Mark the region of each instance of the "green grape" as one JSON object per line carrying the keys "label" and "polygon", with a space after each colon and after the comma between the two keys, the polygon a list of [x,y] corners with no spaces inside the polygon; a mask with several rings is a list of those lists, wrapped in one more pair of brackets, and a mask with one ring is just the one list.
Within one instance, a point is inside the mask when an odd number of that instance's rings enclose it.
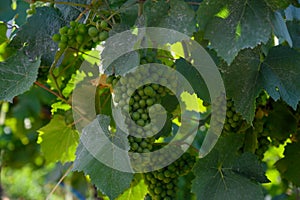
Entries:
{"label": "green grape", "polygon": [[82,35],[77,35],[76,38],[77,43],[79,44],[83,43],[84,39],[84,36]]}
{"label": "green grape", "polygon": [[175,199],[176,195],[177,185],[179,177],[185,175],[190,172],[192,168],[195,163],[195,157],[191,155],[188,153],[184,153],[180,158],[168,166],[158,170],[150,172],[144,174],[144,178],[145,182],[148,187],[149,194],[152,198],[153,199]]}
{"label": "green grape", "polygon": [[264,157],[264,153],[268,150],[270,142],[267,137],[263,136],[259,136],[257,139],[258,142],[258,146],[255,152],[255,153],[261,161]]}
{"label": "green grape", "polygon": [[85,34],[83,35],[87,34],[87,29],[85,25],[83,24],[79,24],[78,29],[79,34]]}
{"label": "green grape", "polygon": [[70,21],[70,26],[72,27],[74,27],[78,24],[74,21]]}
{"label": "green grape", "polygon": [[99,32],[97,28],[93,26],[89,28],[88,31],[88,35],[92,37],[94,37],[99,34],[97,33]]}
{"label": "green grape", "polygon": [[106,21],[101,21],[100,26],[100,28],[104,29],[108,27],[108,25]]}
{"label": "green grape", "polygon": [[69,28],[67,32],[68,37],[69,36],[73,36],[75,33],[74,29],[70,28]]}
{"label": "green grape", "polygon": [[241,115],[236,112],[233,101],[231,100],[227,100],[227,104],[226,117],[224,125],[224,129],[223,131],[231,132],[235,132],[238,131],[242,124],[243,124],[244,120],[243,120]]}
{"label": "green grape", "polygon": [[62,37],[58,34],[55,34],[52,36],[52,40],[55,42],[59,42],[61,38]]}
{"label": "green grape", "polygon": [[67,43],[61,42],[58,44],[58,47],[61,49],[65,49],[67,47]]}
{"label": "green grape", "polygon": [[107,31],[103,31],[99,33],[99,40],[102,41],[106,40],[109,36],[108,32]]}
{"label": "green grape", "polygon": [[68,42],[68,37],[66,35],[62,35],[60,39],[61,42],[66,43]]}
{"label": "green grape", "polygon": [[66,26],[65,26],[61,28],[60,27],[59,32],[61,35],[66,34],[69,28]]}
{"label": "green grape", "polygon": [[155,95],[155,91],[154,90],[151,86],[148,86],[144,88],[144,94],[148,96],[153,97]]}

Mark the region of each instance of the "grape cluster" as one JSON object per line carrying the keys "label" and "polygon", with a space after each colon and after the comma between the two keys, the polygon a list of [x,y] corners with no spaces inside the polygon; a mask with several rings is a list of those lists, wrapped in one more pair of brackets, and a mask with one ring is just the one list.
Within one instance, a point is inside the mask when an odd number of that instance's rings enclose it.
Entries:
{"label": "grape cluster", "polygon": [[52,37],[53,41],[58,42],[58,46],[60,49],[64,49],[68,47],[70,47],[81,50],[87,50],[93,48],[99,42],[103,41],[107,39],[109,35],[107,30],[109,30],[108,25],[106,21],[98,21],[97,20],[96,25],[88,24],[84,24],[74,21],[70,21],[70,26],[65,26],[59,29],[59,33],[53,35]]}
{"label": "grape cluster", "polygon": [[256,104],[257,110],[256,108],[255,118],[253,122],[253,131],[257,136],[257,147],[255,151],[255,153],[261,161],[264,157],[264,153],[268,150],[270,143],[269,139],[268,141],[268,135],[269,137],[270,130],[267,123],[267,114],[265,111],[268,101],[268,96],[266,92],[261,92],[259,96],[258,96],[256,100]]}
{"label": "grape cluster", "polygon": [[234,132],[238,131],[241,126],[243,122],[242,116],[240,114],[236,112],[233,101],[231,100],[227,100],[227,104],[226,117],[224,125],[224,130],[228,132]]}
{"label": "grape cluster", "polygon": [[[134,88],[133,84],[136,81],[140,81],[144,78],[144,74],[151,74],[152,77],[156,77],[158,79],[164,79],[166,85],[170,84],[174,84],[176,78],[169,78],[167,79],[163,77],[163,71],[156,71],[149,68],[144,68],[140,70],[138,68],[134,74],[130,73],[126,74],[124,78],[120,78],[120,76],[110,75],[112,76],[107,77],[107,83],[112,84],[113,88],[119,81],[119,89],[114,91],[114,100],[117,104],[117,107],[121,108],[125,113],[125,111],[129,112],[130,118],[126,118],[125,121],[126,124],[130,133],[135,133],[128,136],[129,144],[130,142],[131,151],[140,153],[144,152],[148,152],[152,150],[153,144],[155,140],[155,134],[160,130],[155,126],[146,126],[151,123],[151,120],[154,122],[159,119],[160,112],[157,107],[153,107],[153,113],[157,113],[154,118],[150,120],[149,111],[150,107],[161,102],[161,98],[167,94],[174,95],[171,91],[165,87],[161,85],[152,83],[144,85],[136,89]],[[167,81],[172,79],[172,83]],[[129,104],[128,108],[125,106]],[[132,136],[134,135],[139,136],[141,137]],[[130,87],[132,82],[132,88]],[[146,137],[150,135],[152,137]]]}
{"label": "grape cluster", "polygon": [[181,157],[170,165],[161,169],[154,171],[146,173],[144,175],[145,182],[148,186],[148,190],[153,200],[166,200],[170,199],[171,200],[176,198],[176,192],[178,180],[179,177],[185,175],[190,172],[195,162],[195,157],[191,155],[188,153],[184,153]]}
{"label": "grape cluster", "polygon": [[268,150],[270,142],[268,139],[268,137],[260,135],[257,137],[258,145],[258,146],[255,152],[255,153],[261,161],[264,157],[264,153]]}
{"label": "grape cluster", "polygon": [[141,52],[145,54],[141,57],[140,62],[140,64],[155,63],[160,63],[162,62],[158,59],[157,58],[157,53],[154,51],[148,50],[144,52]]}

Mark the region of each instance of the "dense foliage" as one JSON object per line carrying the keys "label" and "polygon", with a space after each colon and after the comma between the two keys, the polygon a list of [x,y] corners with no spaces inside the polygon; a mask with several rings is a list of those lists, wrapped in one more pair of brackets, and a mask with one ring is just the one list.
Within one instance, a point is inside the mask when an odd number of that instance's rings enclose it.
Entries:
{"label": "dense foliage", "polygon": [[[42,0],[2,0],[0,11],[0,170],[1,174],[0,195],[18,199],[35,199],[75,197],[79,199],[116,199],[120,200],[153,199],[203,199],[207,200],[224,199],[236,200],[271,199],[300,199],[300,105],[300,0],[194,0]],[[106,51],[110,46],[107,40],[117,34],[127,30],[135,31],[138,27],[162,27],[182,32],[203,46],[216,64],[224,81],[227,102],[226,117],[221,136],[212,151],[203,158],[199,158],[199,150],[210,126],[212,110],[211,98],[203,78],[190,63],[171,52],[156,48],[140,49],[125,54],[107,66],[101,62],[102,71],[98,69],[101,59],[114,52]],[[143,173],[131,173],[113,169],[96,159],[82,139],[83,135],[96,132],[95,124],[100,124],[110,141],[133,153],[149,153],[165,147],[176,135],[182,124],[182,110],[192,113],[200,113],[201,118],[195,139],[192,144],[182,156],[168,166]],[[87,120],[82,111],[75,106],[79,97],[73,94],[76,88],[85,79],[90,84],[82,90],[94,89],[94,118]],[[175,77],[162,78],[166,71],[151,68],[152,63],[162,64],[181,73],[191,84],[195,92],[181,91],[181,100],[185,103],[183,108],[173,91],[164,85],[180,88],[182,83]],[[126,135],[117,125],[112,112],[112,100],[123,113],[128,113],[124,126],[132,135]],[[134,82],[148,78],[144,74],[148,74],[165,84],[148,83],[135,89]],[[161,129],[148,125],[162,118],[159,104],[166,109],[166,122]],[[161,157],[143,162],[146,166],[171,159],[176,153],[174,149],[174,155]],[[83,71],[81,67],[87,63],[94,67],[89,74]],[[97,148],[109,151],[114,148],[98,142]],[[91,108],[90,99],[81,99]],[[138,64],[151,67],[134,69]],[[124,87],[127,83],[132,84],[132,88]]]}

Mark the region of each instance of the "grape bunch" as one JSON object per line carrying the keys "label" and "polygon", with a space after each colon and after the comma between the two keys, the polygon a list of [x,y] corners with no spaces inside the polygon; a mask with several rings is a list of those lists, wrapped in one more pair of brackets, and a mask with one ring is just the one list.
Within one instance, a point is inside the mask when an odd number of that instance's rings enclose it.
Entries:
{"label": "grape bunch", "polygon": [[176,198],[176,194],[178,181],[179,177],[188,174],[191,170],[195,162],[195,157],[188,153],[184,153],[180,158],[168,166],[158,170],[150,172],[144,174],[144,178],[146,185],[147,183],[149,193],[153,200],[166,200],[170,199],[171,200]]}
{"label": "grape bunch", "polygon": [[241,126],[242,126],[243,122],[242,116],[238,113],[236,112],[233,101],[231,100],[227,100],[227,104],[226,117],[224,125],[224,131],[230,132],[234,132],[238,131]]}
{"label": "grape bunch", "polygon": [[[165,87],[161,85],[152,83],[144,85],[136,89],[134,87],[130,88],[131,84],[136,81],[140,81],[144,78],[144,74],[150,74],[157,79],[161,79],[165,80],[166,85],[176,82],[175,78],[171,78],[171,77],[167,79],[163,77],[163,71],[156,71],[150,68],[137,69],[134,75],[131,73],[126,74],[124,78],[120,78],[120,76],[111,75],[107,78],[106,83],[112,84],[113,88],[119,81],[119,89],[114,91],[114,100],[117,104],[117,107],[121,108],[124,112],[128,110],[130,117],[124,119],[130,133],[135,133],[128,136],[128,138],[132,152],[136,152],[143,153],[148,152],[152,150],[153,144],[156,138],[155,135],[159,130],[156,126],[146,126],[151,123],[151,121],[159,120],[160,113],[158,108],[152,105],[157,104],[161,102],[161,98],[167,94],[174,95],[171,91]],[[151,106],[152,107],[153,113],[157,113],[153,119],[150,119],[149,110]],[[172,83],[167,82],[172,79]],[[139,138],[132,135],[140,136]],[[126,107],[128,103],[130,105]]]}
{"label": "grape bunch", "polygon": [[255,151],[255,153],[261,161],[264,157],[264,153],[268,150],[270,143],[269,139],[268,138],[270,131],[270,130],[267,123],[267,117],[266,108],[268,101],[268,96],[266,92],[261,92],[259,96],[258,96],[256,100],[256,104],[257,110],[256,108],[255,118],[253,122],[253,131],[257,136],[257,147]]}
{"label": "grape bunch", "polygon": [[264,153],[268,150],[270,142],[268,139],[268,137],[260,135],[257,138],[258,144],[257,148],[255,152],[255,153],[261,161],[264,157]]}
{"label": "grape bunch", "polygon": [[74,21],[70,21],[70,26],[65,26],[59,29],[59,33],[53,35],[52,38],[53,41],[58,42],[58,46],[60,49],[64,49],[68,47],[70,47],[81,50],[81,51],[86,50],[88,50],[96,46],[97,43],[105,40],[109,37],[108,30],[109,30],[107,21],[101,20],[103,21],[98,20],[95,25],[89,24],[85,24]]}
{"label": "grape bunch", "polygon": [[160,63],[162,62],[158,59],[157,58],[157,52],[149,50],[147,50],[143,52],[140,53],[143,54],[140,60],[140,64],[155,63]]}
{"label": "grape bunch", "polygon": [[[111,84],[113,91],[113,97],[115,106],[121,110],[125,117],[124,122],[130,135],[128,137],[131,152],[144,153],[153,152],[167,145],[157,140],[164,136],[154,124],[161,119],[160,116],[162,114],[156,104],[161,104],[163,98],[167,95],[174,95],[166,86],[171,85],[173,89],[177,87],[178,81],[176,77],[167,73],[163,70],[159,70],[150,66],[148,67],[137,68],[134,72],[130,72],[122,76],[113,74],[107,77],[106,83]],[[196,158],[189,153],[185,153],[178,159],[174,163],[175,156],[183,150],[171,145],[171,150],[169,149],[172,155],[166,155],[158,153],[157,157],[142,153],[141,160],[133,158],[130,160],[137,171],[144,170],[146,166],[148,173],[143,173],[145,182],[148,186],[149,196],[147,197],[155,200],[166,199],[176,199],[176,190],[178,182],[178,178],[185,175],[190,172],[195,162]],[[143,64],[154,62],[158,62],[155,52],[147,50],[148,53],[141,57],[140,63]],[[153,171],[157,163],[165,163],[172,163],[163,168]],[[135,84],[147,80],[147,74],[151,75],[151,79],[149,79],[148,83],[136,88]],[[168,111],[167,116],[172,115]],[[160,81],[161,85],[156,83]],[[169,117],[167,120],[171,120]],[[165,148],[170,148],[169,146]]]}

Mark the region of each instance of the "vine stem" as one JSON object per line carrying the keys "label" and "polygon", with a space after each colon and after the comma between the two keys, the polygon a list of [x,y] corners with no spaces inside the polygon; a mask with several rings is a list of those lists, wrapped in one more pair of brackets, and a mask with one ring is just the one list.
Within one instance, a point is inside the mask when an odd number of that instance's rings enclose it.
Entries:
{"label": "vine stem", "polygon": [[44,85],[36,81],[33,83],[40,87],[44,89],[57,97],[63,101],[67,104],[71,106],[74,111],[80,115],[81,119],[83,119],[88,120],[88,119],[84,117],[84,116],[80,111],[79,109],[73,107],[72,104],[71,104],[64,98],[55,92],[51,90]]}
{"label": "vine stem", "polygon": [[70,172],[73,167],[73,163],[67,170],[56,184],[55,186],[48,195],[47,194],[46,200],[50,200],[51,197],[55,191],[58,187],[59,185],[65,178]]}
{"label": "vine stem", "polygon": [[58,61],[64,53],[66,51],[62,51],[60,50],[56,53],[55,58],[55,59],[50,68],[49,73],[53,80],[56,88],[58,91],[60,96],[62,96],[62,94],[58,85],[55,75],[54,76],[53,71],[56,66],[58,62]]}
{"label": "vine stem", "polygon": [[138,12],[138,16],[141,16],[143,13],[143,5],[145,1],[146,0],[139,0]]}
{"label": "vine stem", "polygon": [[48,88],[44,85],[41,83],[37,81],[36,81],[33,83],[40,87],[44,89],[54,95],[68,104],[69,104],[66,99],[65,99],[61,96],[55,92]]}

